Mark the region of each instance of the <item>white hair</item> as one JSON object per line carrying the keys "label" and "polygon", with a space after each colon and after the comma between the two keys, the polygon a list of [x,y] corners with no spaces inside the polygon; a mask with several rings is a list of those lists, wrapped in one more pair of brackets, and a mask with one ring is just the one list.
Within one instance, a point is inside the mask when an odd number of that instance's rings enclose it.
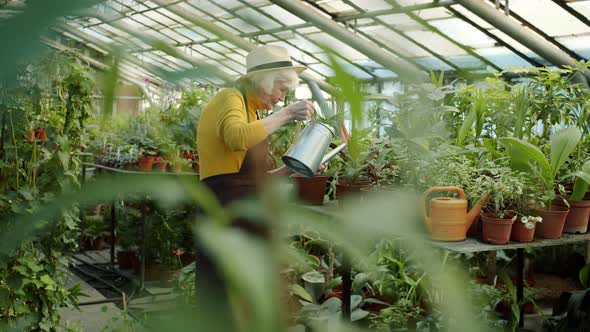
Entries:
{"label": "white hair", "polygon": [[271,95],[274,85],[275,81],[282,81],[286,82],[287,88],[294,89],[298,86],[299,78],[295,69],[287,69],[275,70],[256,74],[249,78],[249,82],[252,87],[257,90],[260,89],[266,93]]}

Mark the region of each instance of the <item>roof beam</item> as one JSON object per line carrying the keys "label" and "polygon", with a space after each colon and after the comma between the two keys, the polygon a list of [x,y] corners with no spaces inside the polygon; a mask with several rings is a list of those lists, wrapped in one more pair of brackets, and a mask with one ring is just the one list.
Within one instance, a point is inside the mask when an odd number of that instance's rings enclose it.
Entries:
{"label": "roof beam", "polygon": [[[186,12],[172,6],[167,6],[167,3],[171,0],[151,0],[155,3],[162,7],[166,6],[167,10],[180,17],[219,37],[221,39],[229,42],[244,50],[249,51],[253,50],[256,46],[256,45],[240,37],[209,21],[188,15]],[[335,94],[335,88],[326,82],[318,80],[314,77],[304,72],[299,75],[304,81],[314,81],[319,85],[321,89],[331,94]]]}
{"label": "roof beam", "polygon": [[[516,22],[510,17],[505,15],[487,2],[479,0],[457,0],[458,3],[509,36],[533,51],[554,65],[562,66],[564,65],[575,66],[574,60],[566,53],[538,35],[522,26]],[[590,78],[590,71],[586,69],[584,73],[585,78]],[[577,78],[582,84],[587,79]],[[588,86],[587,81],[584,85]]]}
{"label": "roof beam", "polygon": [[509,10],[509,6],[505,6],[505,5],[498,2],[499,9],[503,9],[507,15],[511,16],[515,19],[519,21],[523,25],[538,34],[546,40],[553,44],[573,58],[577,60],[585,60],[584,58],[568,48],[559,42],[554,38],[550,36],[536,26],[514,12]]}
{"label": "roof beam", "polygon": [[353,14],[338,16],[334,18],[335,21],[340,22],[368,18],[373,18],[378,16],[394,14],[406,13],[420,10],[451,6],[452,5],[457,3],[453,0],[441,0],[434,2],[430,3],[407,6],[400,7],[396,7],[389,9],[377,10],[373,11],[369,11],[357,14]]}
{"label": "roof beam", "polygon": [[400,58],[396,58],[391,54],[385,52],[375,44],[365,39],[361,38],[332,20],[321,15],[315,10],[310,7],[305,5],[298,0],[270,0],[270,1],[304,20],[313,23],[315,26],[367,56],[374,61],[400,75],[401,79],[405,81],[415,82],[426,81],[428,78],[427,74],[411,63]]}
{"label": "roof beam", "polygon": [[[59,50],[66,50],[74,54],[81,59],[87,62],[91,65],[99,69],[104,70],[109,70],[111,67],[93,58],[83,54],[79,52],[79,50],[71,48],[56,41],[43,37],[42,40],[44,43],[53,48]],[[122,67],[119,67],[119,70],[127,76],[120,76],[122,80],[124,80],[128,82],[139,86],[143,86],[144,82],[133,74]]]}
{"label": "roof beam", "polygon": [[104,22],[110,21],[108,24],[137,38],[157,49],[169,55],[182,60],[198,68],[203,69],[204,72],[209,73],[218,78],[223,82],[210,82],[214,84],[231,84],[235,79],[234,77],[223,71],[190,55],[180,51],[172,46],[164,39],[148,35],[128,27],[124,24],[115,20],[111,17],[104,15],[95,9],[91,9],[82,11],[77,14],[84,16],[94,17]]}

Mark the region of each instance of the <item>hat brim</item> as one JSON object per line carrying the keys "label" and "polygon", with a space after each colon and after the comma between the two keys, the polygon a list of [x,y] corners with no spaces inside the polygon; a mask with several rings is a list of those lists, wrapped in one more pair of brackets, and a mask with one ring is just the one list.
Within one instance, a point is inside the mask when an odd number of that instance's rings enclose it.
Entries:
{"label": "hat brim", "polygon": [[298,74],[304,71],[308,67],[300,66],[288,66],[284,67],[281,67],[265,69],[258,70],[245,74],[240,77],[235,81],[241,81],[245,79],[249,78],[257,74],[262,73],[280,70],[287,69],[294,69],[297,73]]}

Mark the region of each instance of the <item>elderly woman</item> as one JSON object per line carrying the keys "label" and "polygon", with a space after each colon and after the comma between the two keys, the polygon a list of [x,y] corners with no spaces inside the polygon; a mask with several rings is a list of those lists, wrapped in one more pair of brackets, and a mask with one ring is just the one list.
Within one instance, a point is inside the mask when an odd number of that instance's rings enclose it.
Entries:
{"label": "elderly woman", "polygon": [[284,101],[287,90],[296,88],[298,81],[297,74],[305,68],[293,65],[286,49],[279,46],[267,45],[256,48],[247,55],[247,73],[238,79],[237,88],[224,89],[212,98],[205,108],[201,116],[197,136],[200,164],[200,178],[216,195],[223,205],[254,193],[267,174],[284,174],[288,172],[286,168],[271,170],[267,137],[284,125],[294,120],[305,120],[313,111],[313,104],[308,101],[299,101],[279,110],[261,119],[258,110],[271,110],[276,103]]}
{"label": "elderly woman", "polygon": [[[267,117],[261,118],[258,110],[271,110],[274,105],[285,100],[287,91],[296,87],[298,83],[298,75],[305,67],[294,66],[286,49],[280,46],[266,45],[252,50],[247,56],[247,73],[238,79],[236,88],[223,89],[211,99],[202,112],[197,133],[201,181],[210,188],[223,205],[254,194],[269,174],[289,174],[288,169],[284,168],[272,170],[269,155],[268,136],[286,124],[294,120],[304,120],[313,113],[313,104],[308,101],[299,101],[274,112]],[[205,309],[210,318],[216,315],[226,315],[230,312],[221,273],[204,248],[197,248],[196,294],[198,299],[209,299]],[[267,234],[266,226],[246,218],[238,218],[232,222],[232,226],[264,238]],[[230,320],[218,316],[216,321],[231,325]],[[219,326],[219,331],[232,331],[233,326]]]}

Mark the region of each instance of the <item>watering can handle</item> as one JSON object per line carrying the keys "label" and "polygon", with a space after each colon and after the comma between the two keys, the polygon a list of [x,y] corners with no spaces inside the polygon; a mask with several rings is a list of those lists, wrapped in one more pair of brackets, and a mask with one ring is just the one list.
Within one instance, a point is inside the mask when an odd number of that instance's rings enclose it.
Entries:
{"label": "watering can handle", "polygon": [[462,189],[458,187],[452,186],[447,186],[443,187],[432,187],[425,191],[422,197],[422,210],[424,219],[428,221],[429,217],[426,211],[426,203],[429,196],[432,192],[437,192],[452,191],[456,192],[459,199],[465,199],[465,195]]}
{"label": "watering can handle", "polygon": [[[294,137],[293,142],[293,144],[297,143],[299,137],[301,126],[302,121],[297,121],[297,123]],[[316,121],[317,119],[317,114],[314,109],[311,116],[312,117],[311,121]]]}

